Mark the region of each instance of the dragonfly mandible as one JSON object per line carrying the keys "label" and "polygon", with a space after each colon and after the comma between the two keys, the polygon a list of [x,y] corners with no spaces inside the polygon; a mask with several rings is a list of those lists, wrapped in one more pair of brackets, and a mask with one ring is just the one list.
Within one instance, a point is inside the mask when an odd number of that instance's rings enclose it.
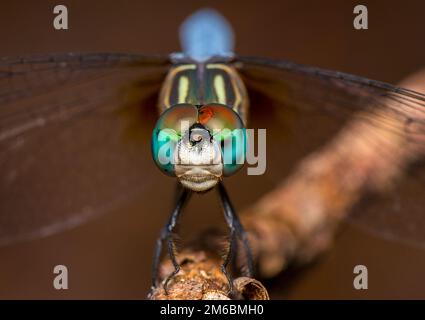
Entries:
{"label": "dragonfly mandible", "polygon": [[[239,165],[222,163],[221,144],[228,136],[210,134],[213,129],[243,129],[248,125],[267,129],[267,170],[265,176],[274,183],[286,176],[296,161],[314,151],[335,135],[350,118],[358,116],[370,120],[369,124],[403,140],[398,153],[415,153],[411,161],[420,159],[425,149],[425,96],[414,91],[348,74],[298,64],[284,60],[238,56],[233,53],[233,36],[229,24],[217,13],[211,10],[202,10],[189,17],[181,29],[183,53],[153,56],[113,53],[76,54],[72,53],[3,58],[0,62],[0,169],[2,173],[0,187],[0,245],[49,235],[75,226],[113,208],[123,206],[130,198],[144,195],[147,189],[155,186],[157,171],[153,171],[152,150],[154,160],[163,172],[175,176],[183,186],[169,222],[161,234],[160,240],[169,239],[178,214],[192,191],[201,192],[217,187],[233,237],[240,235],[244,240],[244,233],[221,180],[223,176],[231,175],[239,169]],[[424,174],[423,166],[416,166],[413,175],[407,175],[398,189],[378,205],[368,210],[357,221],[377,233],[420,244],[425,244],[423,214]],[[177,161],[171,166],[162,163],[157,156],[157,133],[170,127],[174,130],[166,139],[175,142],[173,152]],[[174,256],[172,240],[167,241],[176,270],[178,266]],[[181,118],[190,124],[185,131],[180,129]],[[218,158],[218,163],[205,166],[202,162]],[[159,257],[159,245],[154,260],[154,270]],[[249,246],[245,238],[245,249],[249,256]],[[194,153],[198,164],[191,163]],[[388,114],[398,122],[388,121]],[[234,153],[244,153],[244,146]],[[383,152],[382,157],[394,156]],[[228,262],[225,258],[223,272]]]}

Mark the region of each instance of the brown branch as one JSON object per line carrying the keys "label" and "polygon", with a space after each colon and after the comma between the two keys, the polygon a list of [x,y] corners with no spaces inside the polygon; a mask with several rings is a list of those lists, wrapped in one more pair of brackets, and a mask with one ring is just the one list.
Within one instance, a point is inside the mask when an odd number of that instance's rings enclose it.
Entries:
{"label": "brown branch", "polygon": [[254,279],[246,277],[241,277],[234,279],[233,284],[234,289],[232,294],[230,294],[228,280],[221,270],[223,259],[218,253],[223,249],[223,235],[213,229],[204,233],[194,242],[178,253],[178,261],[181,267],[180,272],[168,282],[168,296],[163,288],[164,280],[175,270],[172,264],[167,258],[161,263],[159,271],[159,279],[162,279],[162,284],[150,293],[149,298],[157,300],[167,299],[188,300],[227,300],[231,299],[264,300],[269,299],[267,291],[263,285],[258,281]]}
{"label": "brown branch", "polygon": [[[180,272],[168,282],[168,296],[162,286],[153,290],[148,298],[156,300],[170,299],[171,300],[230,300],[231,296],[229,292],[227,279],[221,271],[220,266],[223,260],[213,252],[207,249],[192,249],[188,248],[179,253],[179,262],[181,266]],[[240,277],[233,280],[234,290],[238,295],[236,298],[240,299],[255,300],[262,300],[269,299],[267,291],[263,285],[258,281],[254,279],[245,277]],[[164,280],[174,269],[172,265],[169,261],[164,261],[161,266],[160,273],[160,278]]]}
{"label": "brown branch", "polygon": [[[412,150],[405,147],[406,137],[401,134],[387,128],[404,128],[405,123],[388,113],[382,112],[367,120],[375,120],[373,125],[361,118],[352,121],[325,147],[303,160],[293,174],[276,189],[262,197],[256,204],[242,213],[241,220],[247,231],[260,277],[272,277],[285,269],[289,262],[306,263],[327,249],[332,243],[335,231],[341,220],[345,218],[350,209],[367,190],[379,191],[387,189],[403,171],[404,167],[417,155],[425,150]],[[216,249],[202,245],[216,241],[210,238],[201,243],[200,247],[191,247],[179,253],[179,259],[182,269],[169,284],[169,296],[166,295],[162,286],[153,290],[150,299],[229,299],[227,280],[220,270],[221,258],[214,254]],[[235,282],[235,287],[241,298],[250,299],[268,299],[267,291],[257,280],[239,277]],[[403,85],[418,91],[425,91],[425,71],[408,79]],[[173,269],[169,261],[164,261],[161,266],[160,278],[164,279]]]}

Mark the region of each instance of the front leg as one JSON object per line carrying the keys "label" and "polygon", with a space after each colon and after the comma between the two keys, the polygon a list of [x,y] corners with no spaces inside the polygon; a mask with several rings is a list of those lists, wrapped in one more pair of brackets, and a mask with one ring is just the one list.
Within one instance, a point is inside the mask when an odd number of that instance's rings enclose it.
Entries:
{"label": "front leg", "polygon": [[229,249],[222,266],[222,271],[226,276],[229,282],[229,290],[232,291],[233,287],[231,278],[227,271],[227,266],[230,261],[233,254],[235,244],[237,235],[241,240],[246,252],[248,272],[247,276],[252,277],[254,272],[253,263],[253,258],[246,233],[235,211],[224,186],[221,182],[218,186],[219,193],[223,208],[226,221],[230,229],[230,238]]}
{"label": "front leg", "polygon": [[164,289],[167,294],[167,285],[169,281],[174,275],[178,273],[180,267],[175,256],[174,243],[172,236],[172,233],[177,223],[178,217],[181,212],[183,207],[189,198],[190,192],[187,188],[183,188],[177,198],[176,205],[175,209],[173,210],[167,223],[161,231],[160,235],[157,240],[154,256],[152,270],[152,288],[155,288],[158,274],[158,269],[162,248],[162,244],[164,240],[167,240],[168,253],[175,269],[172,274],[168,276],[164,284]]}

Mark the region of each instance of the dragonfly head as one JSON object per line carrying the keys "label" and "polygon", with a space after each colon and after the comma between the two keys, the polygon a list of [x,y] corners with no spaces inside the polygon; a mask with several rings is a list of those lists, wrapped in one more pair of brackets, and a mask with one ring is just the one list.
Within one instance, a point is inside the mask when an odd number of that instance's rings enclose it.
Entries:
{"label": "dragonfly head", "polygon": [[152,141],[152,152],[155,163],[166,174],[177,177],[184,187],[197,192],[207,191],[212,188],[225,176],[232,175],[243,166],[245,158],[245,129],[239,116],[229,107],[217,104],[211,104],[198,107],[187,104],[180,104],[167,109],[160,117],[153,132]]}
{"label": "dragonfly head", "polygon": [[207,129],[198,123],[194,123],[183,135],[177,144],[174,154],[174,162],[175,160],[174,170],[175,174],[183,186],[195,191],[200,192],[208,190],[215,186],[220,180],[223,175],[223,167],[221,149],[219,143],[215,140]]}

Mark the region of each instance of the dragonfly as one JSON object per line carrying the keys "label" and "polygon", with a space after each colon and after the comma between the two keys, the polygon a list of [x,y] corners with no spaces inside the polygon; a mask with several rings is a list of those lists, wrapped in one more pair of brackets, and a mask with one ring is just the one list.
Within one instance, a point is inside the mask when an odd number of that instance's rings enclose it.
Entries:
{"label": "dragonfly", "polygon": [[[175,270],[165,281],[164,287],[179,270],[172,235],[181,212],[191,195],[217,189],[230,232],[230,243],[221,269],[232,284],[227,268],[237,238],[242,242],[247,258],[247,276],[254,273],[250,248],[245,232],[223,183],[225,177],[235,175],[244,165],[234,160],[246,153],[245,128],[267,128],[267,168],[265,176],[274,183],[281,181],[291,170],[295,163],[325,144],[354,117],[361,115],[371,127],[378,127],[403,139],[399,152],[414,152],[411,169],[392,192],[377,204],[363,210],[361,215],[353,215],[353,221],[380,235],[416,244],[424,244],[423,200],[425,171],[420,161],[425,149],[425,96],[418,92],[362,77],[295,63],[291,61],[238,55],[234,54],[234,37],[230,24],[217,12],[211,9],[203,9],[191,15],[182,25],[180,31],[182,52],[163,55],[152,55],[117,53],[64,53],[1,58],[0,63],[0,214],[0,246],[47,236],[76,226],[113,209],[122,207],[134,197],[140,197],[156,184],[158,172],[153,166],[178,181],[175,207],[160,234],[154,254],[152,285],[157,286],[157,270],[164,240]],[[231,162],[224,162],[224,144],[233,139],[235,130],[242,133],[242,147],[231,147]],[[173,161],[164,163],[160,152],[167,142],[169,147],[167,154]],[[375,117],[380,114],[390,115],[397,120],[397,126],[385,117]],[[382,157],[391,156],[382,151]]]}

